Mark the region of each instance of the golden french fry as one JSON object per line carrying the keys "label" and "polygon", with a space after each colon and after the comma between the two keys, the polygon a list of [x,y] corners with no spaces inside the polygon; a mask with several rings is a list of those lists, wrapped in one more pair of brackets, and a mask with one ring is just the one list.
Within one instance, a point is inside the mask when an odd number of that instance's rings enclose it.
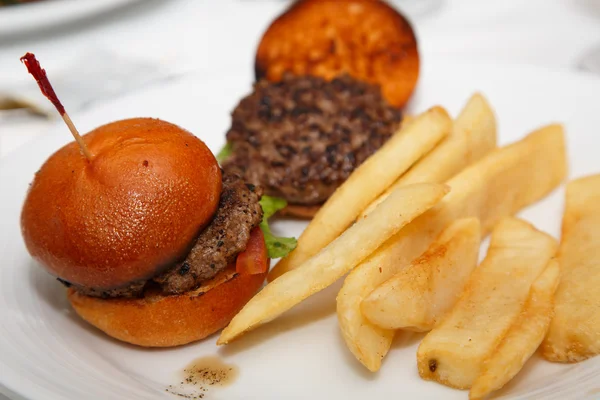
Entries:
{"label": "golden french fry", "polygon": [[362,303],[361,310],[365,317],[375,325],[388,329],[402,329],[423,332],[431,330],[439,320],[455,304],[478,261],[478,254],[481,241],[480,223],[476,217],[458,220],[449,225],[423,255],[412,261],[411,265],[377,288]]}
{"label": "golden french fry", "polygon": [[532,284],[545,268],[556,252],[558,245],[555,239],[521,220],[509,217],[500,221],[493,231],[489,250],[483,262],[472,274],[459,301],[434,329],[427,334],[418,348],[417,359],[419,374],[423,379],[436,381],[448,386],[461,389],[469,389],[482,370],[483,362],[491,355],[519,316],[528,297]]}
{"label": "golden french fry", "polygon": [[482,95],[476,93],[469,100],[455,121],[450,135],[402,176],[383,194],[370,204],[362,214],[362,218],[367,215],[396,188],[404,185],[423,182],[445,182],[468,165],[476,161],[496,148],[496,119],[490,106]]}
{"label": "golden french fry", "polygon": [[490,393],[501,388],[518,374],[528,359],[532,356],[539,346],[548,330],[553,313],[553,297],[559,281],[560,268],[557,260],[551,260],[544,271],[533,284],[528,298],[521,313],[511,327],[499,346],[483,364],[483,372],[472,385],[469,396],[470,400],[482,400]]}
{"label": "golden french fry", "polygon": [[299,238],[296,249],[274,267],[268,277],[269,281],[298,266],[329,244],[354,222],[362,210],[378,196],[419,159],[428,152],[450,132],[452,125],[451,119],[446,111],[440,107],[434,107],[414,119],[407,125],[402,127],[399,133],[391,137],[386,144],[354,171],[352,175],[341,185],[321,208]]}
{"label": "golden french fry", "polygon": [[402,118],[402,120],[401,124],[404,126],[408,125],[411,122],[415,119],[415,116],[413,115],[404,114]]}
{"label": "golden french fry", "polygon": [[479,161],[468,167],[448,182],[452,190],[440,203],[403,229],[353,270],[346,278],[337,298],[337,312],[342,334],[349,349],[370,371],[379,370],[383,358],[391,346],[393,331],[376,327],[363,317],[360,308],[363,299],[377,287],[407,266],[414,259],[423,253],[446,226],[457,218],[478,217],[482,228],[482,234],[486,234],[500,218],[514,214],[524,207],[542,198],[559,185],[566,175],[566,153],[563,128],[559,125],[550,125],[532,133],[522,140],[494,151]]}
{"label": "golden french fry", "polygon": [[555,298],[555,315],[551,323],[548,334],[542,345],[542,354],[546,359],[556,362],[578,362],[600,353],[600,174],[572,181],[567,185],[565,214],[563,218],[562,237],[559,253],[559,261],[561,268],[561,278]]}
{"label": "golden french fry", "polygon": [[445,184],[422,183],[400,188],[395,192],[373,212],[372,216],[355,224],[321,251],[298,268],[280,277],[269,284],[253,298],[246,305],[222,332],[217,344],[225,344],[247,331],[267,321],[271,320],[313,294],[332,284],[368,256],[390,237],[415,218],[439,202],[449,189]]}

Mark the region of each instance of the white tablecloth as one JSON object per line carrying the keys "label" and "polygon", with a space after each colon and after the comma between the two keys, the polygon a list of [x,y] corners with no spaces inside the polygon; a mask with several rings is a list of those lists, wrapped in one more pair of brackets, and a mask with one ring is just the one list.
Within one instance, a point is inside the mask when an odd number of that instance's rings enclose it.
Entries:
{"label": "white tablecloth", "polygon": [[[27,51],[35,52],[48,71],[52,71],[77,55],[86,53],[95,48],[108,49],[116,53],[157,61],[168,67],[214,71],[236,67],[250,69],[258,39],[270,20],[285,7],[286,2],[261,0],[145,0],[123,10],[37,34],[22,36],[0,37],[0,90],[6,84],[33,83],[18,59]],[[576,69],[583,55],[594,46],[600,45],[600,0],[514,0],[492,1],[470,0],[440,0],[441,5],[432,12],[415,16],[413,21],[416,29],[423,59],[444,57],[471,60],[489,60],[501,63],[522,63],[554,68]],[[0,124],[0,157],[8,154],[44,132],[48,127],[48,122],[36,120]]]}

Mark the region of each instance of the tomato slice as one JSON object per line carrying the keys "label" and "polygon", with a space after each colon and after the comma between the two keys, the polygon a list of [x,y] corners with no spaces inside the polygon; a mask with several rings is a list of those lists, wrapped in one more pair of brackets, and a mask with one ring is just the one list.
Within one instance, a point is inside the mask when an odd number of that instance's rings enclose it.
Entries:
{"label": "tomato slice", "polygon": [[252,275],[264,273],[268,271],[270,259],[269,260],[262,230],[258,226],[251,231],[249,240],[245,251],[239,254],[236,261],[236,272],[243,274],[247,274]]}

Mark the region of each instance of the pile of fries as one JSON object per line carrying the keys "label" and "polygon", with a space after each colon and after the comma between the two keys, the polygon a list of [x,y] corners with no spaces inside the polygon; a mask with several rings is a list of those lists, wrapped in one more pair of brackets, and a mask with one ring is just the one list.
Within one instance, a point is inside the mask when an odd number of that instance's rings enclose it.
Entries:
{"label": "pile of fries", "polygon": [[[567,164],[564,129],[559,125],[548,125],[507,146],[496,148],[496,117],[486,100],[476,93],[454,121],[442,107],[434,107],[404,124],[396,135],[354,172],[323,206],[300,237],[297,248],[270,271],[269,284],[246,305],[222,333],[217,343],[224,345],[249,330],[267,322],[348,274],[337,297],[337,311],[340,329],[349,350],[369,370],[378,371],[397,330],[428,332],[417,350],[417,367],[422,378],[460,389],[470,389],[470,399],[482,399],[511,380],[541,344],[543,357],[556,362],[575,362],[600,353],[600,279],[600,175],[577,180],[568,184],[562,243],[512,215],[546,196],[567,178]],[[477,267],[478,254],[482,238],[491,232],[491,245],[483,262]]]}

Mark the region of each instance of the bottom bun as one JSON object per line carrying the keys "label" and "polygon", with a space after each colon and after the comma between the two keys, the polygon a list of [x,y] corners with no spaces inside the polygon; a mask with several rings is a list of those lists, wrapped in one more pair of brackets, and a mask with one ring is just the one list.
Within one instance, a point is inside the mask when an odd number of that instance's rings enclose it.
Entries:
{"label": "bottom bun", "polygon": [[293,204],[288,204],[286,207],[279,211],[280,215],[287,216],[291,216],[303,219],[312,219],[319,210],[322,205],[316,205],[308,206]]}
{"label": "bottom bun", "polygon": [[169,347],[182,345],[202,339],[225,327],[230,321],[262,286],[267,274],[243,275],[236,273],[234,267],[230,267],[197,289],[180,295],[163,295],[157,292],[151,292],[138,299],[105,299],[82,295],[72,289],[68,289],[68,298],[76,312],[86,321],[111,336],[122,341],[145,347]]}

